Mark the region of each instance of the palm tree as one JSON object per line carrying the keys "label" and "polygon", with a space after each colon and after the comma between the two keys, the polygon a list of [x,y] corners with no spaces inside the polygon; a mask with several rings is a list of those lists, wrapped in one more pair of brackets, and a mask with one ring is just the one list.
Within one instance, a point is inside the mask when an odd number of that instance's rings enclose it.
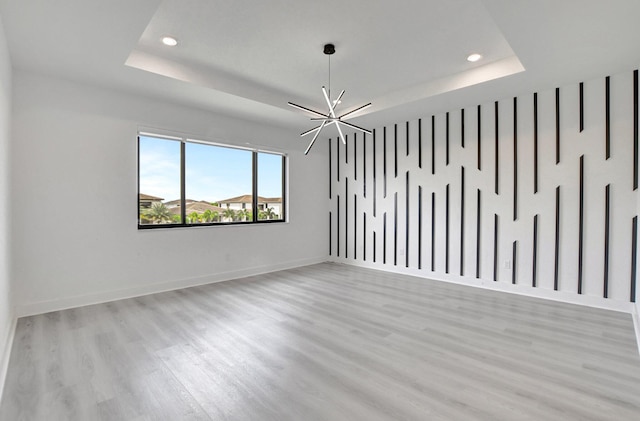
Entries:
{"label": "palm tree", "polygon": [[274,219],[278,216],[275,212],[273,208],[268,208],[265,212],[267,220],[268,219]]}
{"label": "palm tree", "polygon": [[200,218],[200,215],[196,212],[195,211],[188,215],[189,224],[190,223],[198,223]]}
{"label": "palm tree", "polygon": [[215,222],[219,222],[220,218],[219,212],[215,211],[213,211],[212,214],[212,221]]}
{"label": "palm tree", "polygon": [[155,202],[157,203],[153,203],[150,209],[145,216],[155,224],[159,224],[167,222],[173,222],[173,215],[164,203]]}
{"label": "palm tree", "polygon": [[225,209],[223,213],[223,217],[229,222],[234,221],[236,216],[235,210],[228,208],[226,209]]}
{"label": "palm tree", "polygon": [[213,213],[210,209],[206,209],[202,215],[202,221],[205,222],[212,222],[213,218]]}
{"label": "palm tree", "polygon": [[267,214],[265,211],[259,211],[258,215],[258,219],[261,220],[263,220],[268,219]]}
{"label": "palm tree", "polygon": [[249,219],[252,217],[252,213],[250,212],[246,209],[242,209],[237,212],[238,220],[243,221],[251,220]]}

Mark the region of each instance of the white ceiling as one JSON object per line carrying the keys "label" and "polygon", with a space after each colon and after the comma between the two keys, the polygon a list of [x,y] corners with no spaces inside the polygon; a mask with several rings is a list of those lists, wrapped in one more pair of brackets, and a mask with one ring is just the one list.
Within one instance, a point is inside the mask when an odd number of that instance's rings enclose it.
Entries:
{"label": "white ceiling", "polygon": [[[286,105],[288,101],[323,110],[321,86],[328,84],[328,57],[321,52],[324,43],[335,43],[337,52],[331,57],[331,84],[334,94],[345,88],[342,112],[371,100],[374,105],[353,119],[356,124],[375,127],[462,106],[466,106],[640,67],[639,0],[408,0],[392,1],[352,0],[277,0],[254,2],[207,0],[0,0],[0,9],[14,68],[63,77],[253,120],[299,130],[310,125],[305,114]],[[172,49],[159,43],[163,35],[174,35],[181,43]],[[464,59],[474,51],[485,56],[479,63],[469,63]]]}

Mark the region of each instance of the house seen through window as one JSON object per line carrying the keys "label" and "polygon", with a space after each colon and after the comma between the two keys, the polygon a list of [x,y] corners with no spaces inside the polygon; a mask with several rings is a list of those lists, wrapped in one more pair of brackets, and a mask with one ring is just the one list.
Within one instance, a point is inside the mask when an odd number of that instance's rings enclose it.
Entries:
{"label": "house seen through window", "polygon": [[138,224],[140,228],[228,224],[247,224],[257,222],[280,222],[285,220],[285,156],[277,153],[244,149],[183,139],[141,134],[138,139],[138,214]]}

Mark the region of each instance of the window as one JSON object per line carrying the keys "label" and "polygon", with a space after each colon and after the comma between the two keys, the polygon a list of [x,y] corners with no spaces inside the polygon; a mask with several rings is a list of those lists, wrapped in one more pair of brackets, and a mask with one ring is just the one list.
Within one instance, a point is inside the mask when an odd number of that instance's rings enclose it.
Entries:
{"label": "window", "polygon": [[284,172],[284,161],[280,155],[269,153],[259,153],[257,165],[258,209],[258,220],[269,220],[281,218],[282,213],[282,178],[281,176]]}
{"label": "window", "polygon": [[265,152],[207,143],[181,138],[171,138],[141,133],[138,138],[138,227],[145,228],[240,224],[275,222],[285,222],[285,156],[274,152]]}

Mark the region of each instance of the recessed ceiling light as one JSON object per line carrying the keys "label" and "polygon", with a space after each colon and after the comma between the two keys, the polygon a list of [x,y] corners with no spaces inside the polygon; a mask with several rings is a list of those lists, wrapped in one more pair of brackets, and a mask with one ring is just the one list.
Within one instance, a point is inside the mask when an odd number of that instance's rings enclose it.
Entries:
{"label": "recessed ceiling light", "polygon": [[176,46],[178,43],[177,39],[173,37],[169,36],[166,36],[162,38],[162,43],[167,46]]}
{"label": "recessed ceiling light", "polygon": [[467,61],[472,62],[476,62],[482,58],[482,55],[475,53],[473,53],[467,57]]}

